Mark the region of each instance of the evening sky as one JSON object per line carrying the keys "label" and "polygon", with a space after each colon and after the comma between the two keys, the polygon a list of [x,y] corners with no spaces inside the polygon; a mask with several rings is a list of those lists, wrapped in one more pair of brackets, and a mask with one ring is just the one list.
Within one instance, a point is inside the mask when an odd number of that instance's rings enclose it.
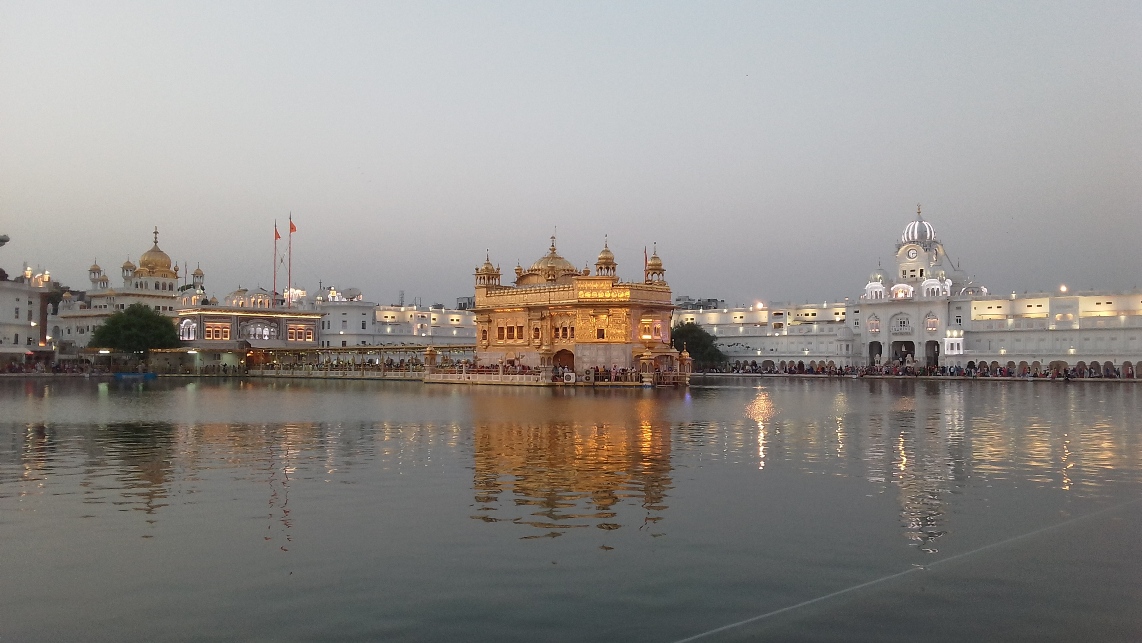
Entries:
{"label": "evening sky", "polygon": [[730,304],[777,300],[822,301],[857,295],[877,262],[891,263],[894,243],[920,203],[954,261],[995,292],[1142,287],[1142,4],[1135,2],[912,3],[714,2],[54,3],[0,2],[0,231],[13,239],[0,253],[0,265],[12,273],[26,260],[78,290],[87,288],[86,269],[95,258],[116,280],[119,265],[149,248],[152,227],[160,227],[160,244],[179,264],[202,265],[211,293],[272,284],[272,226],[295,217],[293,280],[313,292],[319,284],[362,288],[368,299],[391,304],[399,294],[450,305],[473,290],[471,273],[488,252],[505,274],[542,256],[556,227],[560,252],[577,265],[593,264],[607,234],[624,279],[641,279],[643,249],[656,242],[675,294],[724,298]]}

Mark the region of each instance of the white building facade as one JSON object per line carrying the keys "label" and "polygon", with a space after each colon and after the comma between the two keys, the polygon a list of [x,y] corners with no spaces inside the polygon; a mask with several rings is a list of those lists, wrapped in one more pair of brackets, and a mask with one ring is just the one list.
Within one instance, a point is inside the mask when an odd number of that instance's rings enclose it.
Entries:
{"label": "white building facade", "polygon": [[319,330],[319,347],[329,348],[364,346],[422,345],[459,345],[476,344],[476,326],[474,313],[468,310],[447,309],[442,306],[419,306],[380,305],[366,300],[358,289],[350,288],[342,291],[330,286],[316,300],[316,309],[323,314]]}
{"label": "white building facade", "polygon": [[55,314],[49,318],[50,334],[59,354],[66,355],[77,349],[86,347],[93,332],[113,314],[135,304],[142,304],[173,319],[179,307],[191,304],[194,293],[201,293],[204,276],[200,268],[194,271],[189,289],[181,290],[179,268],[157,244],[159,231],[155,228],[152,248],[141,255],[137,266],[128,259],[120,268],[120,283],[112,286],[112,279],[96,262],[89,269],[88,276],[90,284],[85,301],[77,301],[70,292],[65,292]]}
{"label": "white building facade", "polygon": [[895,266],[873,270],[859,299],[831,304],[792,306],[775,304],[713,310],[678,310],[673,323],[694,322],[715,335],[730,361],[772,371],[874,366],[951,367],[1022,375],[1073,370],[1081,376],[1134,378],[1142,353],[1142,291],[1122,293],[1096,292],[1070,293],[1066,292],[997,296],[973,281],[951,263],[931,224],[924,220],[918,209],[916,219],[908,223],[896,244]]}
{"label": "white building facade", "polygon": [[25,265],[21,274],[11,278],[5,272],[0,279],[0,371],[13,365],[26,363],[41,353],[51,353],[45,348],[49,339],[45,324],[47,320],[47,303],[46,298],[50,284],[50,276],[48,272],[35,273],[30,266]]}

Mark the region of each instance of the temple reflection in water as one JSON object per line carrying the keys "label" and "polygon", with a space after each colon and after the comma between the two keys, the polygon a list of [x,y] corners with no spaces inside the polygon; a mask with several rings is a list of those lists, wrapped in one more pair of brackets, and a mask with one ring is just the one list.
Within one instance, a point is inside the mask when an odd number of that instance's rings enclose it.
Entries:
{"label": "temple reflection in water", "polygon": [[[568,529],[594,527],[607,530],[630,526],[648,527],[660,520],[671,485],[671,433],[669,424],[660,417],[661,401],[636,393],[619,392],[608,398],[594,395],[587,405],[591,412],[585,417],[572,411],[576,396],[550,398],[509,394],[481,396],[472,400],[474,430],[473,449],[475,498],[478,504],[476,519],[491,522],[509,521],[542,529],[548,537],[560,536]],[[538,537],[531,532],[520,537]]]}
{"label": "temple reflection in water", "polygon": [[[0,498],[78,497],[92,515],[99,505],[141,511],[149,523],[196,492],[221,485],[254,485],[269,509],[267,540],[287,548],[295,521],[289,495],[297,480],[381,480],[443,462],[459,471],[472,466],[470,483],[449,493],[475,496],[475,509],[455,517],[528,526],[519,537],[562,535],[572,529],[640,528],[662,534],[674,484],[672,468],[712,462],[750,464],[761,475],[799,472],[840,476],[896,499],[900,534],[930,552],[950,529],[957,498],[968,487],[1038,488],[1061,498],[1099,498],[1142,478],[1142,441],[1129,423],[1141,406],[1142,388],[1121,386],[914,382],[767,380],[759,388],[697,389],[689,393],[658,391],[571,392],[491,389],[474,391],[378,388],[367,385],[250,383],[206,386],[195,382],[160,383],[147,388],[92,382],[7,384],[0,399],[6,409],[23,409],[25,421],[6,421],[0,448]],[[315,417],[375,403],[352,419],[256,422],[268,410],[292,404],[299,410],[327,404]],[[52,409],[69,409],[70,417],[52,419]],[[395,482],[389,493],[410,493]],[[228,421],[207,419],[206,409]]]}

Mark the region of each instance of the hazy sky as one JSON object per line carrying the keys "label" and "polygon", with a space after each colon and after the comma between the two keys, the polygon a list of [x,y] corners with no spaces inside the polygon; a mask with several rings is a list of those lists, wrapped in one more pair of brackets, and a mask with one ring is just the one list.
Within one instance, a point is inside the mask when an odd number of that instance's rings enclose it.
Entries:
{"label": "hazy sky", "polygon": [[766,300],[823,301],[858,295],[877,260],[891,261],[895,241],[920,202],[951,257],[994,291],[1142,287],[1142,2],[648,3],[466,2],[462,3],[0,2],[0,231],[13,239],[0,253],[0,265],[13,272],[25,261],[48,268],[66,284],[86,289],[86,269],[95,258],[117,278],[120,263],[147,250],[156,224],[163,250],[206,271],[208,289],[221,297],[238,286],[271,285],[272,224],[294,214],[294,282],[361,288],[370,300],[395,303],[398,294],[449,304],[472,291],[472,272],[488,250],[506,273],[543,255],[556,225],[560,252],[577,265],[593,264],[606,233],[625,279],[641,279],[642,249],[656,241],[675,294],[725,298],[729,304]]}

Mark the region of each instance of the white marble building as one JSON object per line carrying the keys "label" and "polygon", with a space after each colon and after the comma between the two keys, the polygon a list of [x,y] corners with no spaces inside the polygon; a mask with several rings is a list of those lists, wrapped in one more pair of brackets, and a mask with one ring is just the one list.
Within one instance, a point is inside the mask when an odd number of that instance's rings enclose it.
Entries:
{"label": "white marble building", "polygon": [[340,291],[331,286],[316,299],[316,309],[323,313],[320,329],[319,347],[387,346],[398,345],[443,345],[474,344],[476,340],[475,315],[470,311],[436,307],[380,305],[366,300],[358,289],[352,288]]}
{"label": "white marble building", "polygon": [[88,271],[90,287],[86,292],[85,301],[77,301],[70,292],[65,292],[56,313],[49,318],[50,334],[59,354],[70,354],[76,349],[86,347],[93,331],[115,312],[121,311],[133,304],[142,304],[173,318],[178,308],[188,304],[194,293],[201,293],[204,276],[200,268],[193,271],[191,287],[181,292],[179,268],[158,245],[158,228],[153,231],[153,247],[141,255],[137,266],[128,259],[120,267],[120,283],[112,286],[112,278],[95,262]]}
{"label": "white marble building", "polygon": [[3,275],[0,279],[0,369],[5,369],[11,364],[23,364],[40,352],[50,356],[50,349],[44,349],[49,340],[46,329],[47,313],[46,297],[50,284],[50,274],[46,271],[36,273],[26,264],[19,275]]}
{"label": "white marble building", "polygon": [[1005,368],[1017,374],[1075,367],[1084,374],[1132,377],[1142,356],[1142,292],[1060,292],[997,296],[970,279],[950,261],[931,224],[918,213],[915,220],[907,224],[896,245],[895,266],[874,270],[859,298],[831,304],[793,306],[777,304],[710,310],[677,310],[674,323],[693,321],[715,334],[731,362],[742,362],[768,369],[889,364]]}

